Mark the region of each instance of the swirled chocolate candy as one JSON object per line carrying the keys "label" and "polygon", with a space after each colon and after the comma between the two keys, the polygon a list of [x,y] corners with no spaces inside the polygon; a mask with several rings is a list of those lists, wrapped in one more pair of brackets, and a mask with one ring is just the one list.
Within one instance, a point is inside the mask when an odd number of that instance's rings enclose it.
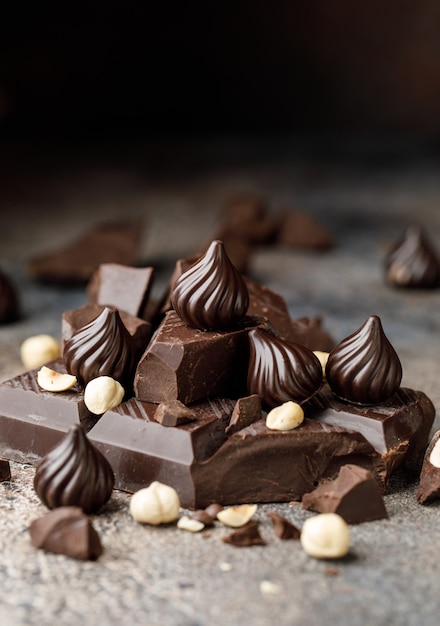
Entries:
{"label": "swirled chocolate candy", "polygon": [[322,384],[322,368],[319,361],[312,351],[301,345],[283,341],[263,329],[256,328],[249,332],[250,355],[248,371],[248,389],[250,394],[258,394],[267,408],[272,408],[290,400],[301,403],[305,401],[317,393]]}
{"label": "swirled chocolate candy", "polygon": [[0,324],[7,323],[14,321],[19,317],[19,305],[17,291],[7,276],[0,270]]}
{"label": "swirled chocolate candy", "polygon": [[385,270],[386,280],[394,286],[405,288],[432,288],[440,286],[440,259],[432,246],[423,230],[419,225],[413,224],[406,229],[403,235],[394,246],[388,255],[385,262]]}
{"label": "swirled chocolate candy", "polygon": [[171,294],[171,303],[174,309],[182,320],[191,327],[203,330],[228,330],[234,328],[243,318],[247,311],[249,300],[247,288],[241,275],[228,258],[221,241],[216,240],[212,242],[205,254],[192,266],[177,279]]}
{"label": "swirled chocolate candy", "polygon": [[70,429],[62,439],[37,465],[34,480],[34,488],[42,502],[50,509],[65,506],[80,506],[85,513],[97,512],[110,498],[114,483],[114,476],[112,468],[103,454],[90,443],[81,426],[77,425]]}
{"label": "swirled chocolate candy", "polygon": [[85,385],[94,378],[104,375],[110,376],[121,383],[126,388],[131,388],[136,357],[131,336],[124,325],[117,309],[110,307],[105,307],[99,315],[93,320],[73,333],[71,337],[64,342],[63,356],[67,371],[71,374],[76,376],[81,385]]}
{"label": "swirled chocolate candy", "polygon": [[330,353],[326,367],[326,378],[334,393],[343,399],[356,403],[365,404],[377,404],[384,402],[394,394],[399,388],[402,376],[402,367],[398,356],[385,334],[379,317],[372,314],[357,331],[340,342]]}

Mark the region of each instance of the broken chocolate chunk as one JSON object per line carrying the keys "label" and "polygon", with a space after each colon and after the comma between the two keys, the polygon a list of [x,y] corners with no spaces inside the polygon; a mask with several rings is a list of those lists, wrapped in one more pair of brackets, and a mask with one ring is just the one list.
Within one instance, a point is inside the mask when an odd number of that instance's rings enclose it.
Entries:
{"label": "broken chocolate chunk", "polygon": [[38,463],[34,477],[34,488],[41,501],[50,509],[65,506],[79,506],[87,513],[96,512],[107,502],[111,495],[114,483],[114,476],[113,471],[105,456],[90,443],[81,426],[73,426],[63,439]]}
{"label": "broken chocolate chunk", "polygon": [[304,494],[302,501],[303,508],[321,513],[337,513],[348,523],[360,523],[388,517],[381,491],[372,473],[364,468],[350,464],[342,466],[336,479],[322,484],[311,492]]}
{"label": "broken chocolate chunk", "polygon": [[227,427],[225,432],[230,435],[253,423],[262,418],[261,397],[254,393],[253,395],[238,399],[236,403],[228,426]]}
{"label": "broken chocolate chunk", "polygon": [[274,532],[279,538],[283,540],[294,539],[300,539],[301,530],[284,517],[274,512],[271,512],[267,515],[271,518]]}
{"label": "broken chocolate chunk", "polygon": [[280,245],[296,248],[312,249],[325,251],[334,247],[334,240],[330,233],[324,228],[320,222],[311,216],[302,212],[290,210],[283,213],[281,217],[277,240]]}
{"label": "broken chocolate chunk", "polygon": [[416,498],[420,504],[425,504],[440,499],[440,430],[437,430],[434,434],[425,453],[421,471],[419,483],[416,494]]}
{"label": "broken chocolate chunk", "polygon": [[164,401],[159,404],[154,414],[154,419],[164,426],[173,427],[193,421],[196,419],[195,413],[189,408],[178,400],[171,400],[167,401]]}
{"label": "broken chocolate chunk", "polygon": [[247,547],[255,545],[265,545],[266,541],[262,537],[259,530],[259,522],[255,521],[251,521],[242,527],[227,535],[221,538],[223,542],[239,547]]}
{"label": "broken chocolate chunk", "polygon": [[385,274],[387,282],[395,287],[406,288],[434,288],[440,286],[440,259],[421,226],[417,224],[411,224],[389,252],[385,262]]}
{"label": "broken chocolate chunk", "polygon": [[123,222],[113,222],[98,224],[69,244],[53,251],[35,256],[27,261],[27,269],[30,276],[42,282],[66,285],[67,284],[82,284],[88,282],[101,263],[117,263],[129,266],[135,266],[138,260],[138,252],[143,229],[143,220],[138,220]]}
{"label": "broken chocolate chunk", "polygon": [[10,464],[8,460],[4,459],[0,459],[0,482],[4,482],[5,481],[10,480],[11,476]]}
{"label": "broken chocolate chunk", "polygon": [[63,555],[82,560],[95,560],[102,554],[103,550],[100,539],[89,518],[80,507],[69,506],[58,508],[33,521],[30,526],[31,543],[35,547],[50,552]]}

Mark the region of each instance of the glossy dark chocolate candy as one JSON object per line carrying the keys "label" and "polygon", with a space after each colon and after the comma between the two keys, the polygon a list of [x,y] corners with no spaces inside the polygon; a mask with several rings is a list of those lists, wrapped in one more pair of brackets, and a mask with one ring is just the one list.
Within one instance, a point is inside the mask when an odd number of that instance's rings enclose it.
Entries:
{"label": "glossy dark chocolate candy", "polygon": [[19,301],[16,289],[8,277],[0,269],[0,324],[8,323],[16,320],[19,316]]}
{"label": "glossy dark chocolate candy", "polygon": [[230,330],[237,326],[246,314],[248,307],[249,299],[246,285],[240,273],[233,265],[227,255],[222,242],[215,239],[211,244],[205,254],[176,280],[171,293],[171,304],[181,319],[191,327],[203,330]]}
{"label": "glossy dark chocolate candy", "polygon": [[69,506],[56,509],[33,521],[30,526],[31,543],[35,547],[50,552],[63,555],[82,560],[95,560],[102,554],[103,550],[99,537],[91,522],[90,518],[78,507]]}
{"label": "glossy dark chocolate candy", "polygon": [[326,367],[326,378],[334,393],[340,397],[354,403],[367,404],[376,404],[384,402],[394,394],[399,388],[402,376],[402,368],[398,355],[384,333],[380,318],[372,314],[358,330],[340,342],[330,353]]}
{"label": "glossy dark chocolate candy", "polygon": [[413,224],[408,227],[389,253],[385,262],[385,274],[387,282],[397,287],[408,288],[434,288],[440,286],[440,259],[420,225]]}
{"label": "glossy dark chocolate candy", "polygon": [[337,477],[333,480],[324,483],[311,492],[303,495],[302,504],[304,509],[310,510],[321,513],[337,513],[348,523],[359,523],[381,519],[388,517],[381,491],[372,473],[364,468],[351,464],[342,466]]}
{"label": "glossy dark chocolate candy", "polygon": [[131,336],[124,325],[117,309],[106,306],[95,319],[73,333],[71,337],[64,342],[63,355],[66,368],[69,373],[76,376],[80,384],[85,385],[94,378],[105,375],[110,376],[121,383],[125,389],[131,389],[137,355]]}
{"label": "glossy dark chocolate candy", "polygon": [[72,427],[69,431],[49,453],[43,457],[37,466],[34,478],[34,488],[40,499],[49,509],[65,506],[80,506],[85,513],[92,513],[97,511],[107,502],[111,495],[114,483],[114,476],[113,471],[105,456],[90,443],[81,426],[77,425]]}
{"label": "glossy dark chocolate candy", "polygon": [[416,494],[416,498],[420,504],[426,504],[440,499],[440,438],[440,430],[437,430],[434,434],[425,453],[419,479],[419,483]]}
{"label": "glossy dark chocolate candy", "polygon": [[317,393],[322,384],[322,367],[318,359],[311,350],[299,344],[295,344],[278,339],[272,334],[262,329],[257,328],[249,331],[250,355],[248,373],[248,389],[250,394],[259,394],[265,407],[272,408],[290,400],[300,403],[305,401]]}

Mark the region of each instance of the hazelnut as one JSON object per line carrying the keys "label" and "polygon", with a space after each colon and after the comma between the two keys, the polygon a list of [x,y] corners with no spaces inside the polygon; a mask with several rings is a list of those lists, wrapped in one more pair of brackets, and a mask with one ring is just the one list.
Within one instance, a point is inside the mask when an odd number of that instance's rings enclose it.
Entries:
{"label": "hazelnut", "polygon": [[44,366],[37,372],[37,381],[40,387],[48,391],[55,392],[59,392],[67,390],[71,388],[76,384],[77,380],[75,376],[58,372],[45,366]]}
{"label": "hazelnut", "polygon": [[180,507],[180,501],[176,490],[172,487],[154,480],[150,485],[135,492],[131,498],[130,505],[130,513],[137,522],[155,525],[166,524],[174,521],[179,517]]}
{"label": "hazelnut", "polygon": [[22,344],[20,350],[20,354],[23,365],[28,369],[33,369],[43,365],[61,356],[61,350],[59,342],[53,337],[47,334],[40,334],[27,338]]}
{"label": "hazelnut", "polygon": [[185,515],[178,520],[177,527],[180,529],[189,531],[195,533],[201,531],[206,525],[202,522],[193,518],[189,517]]}
{"label": "hazelnut", "polygon": [[243,526],[248,523],[257,510],[257,505],[251,505],[246,504],[242,505],[239,505],[226,508],[217,513],[217,519],[226,526],[237,528]]}
{"label": "hazelnut", "polygon": [[343,557],[349,552],[350,542],[350,533],[348,525],[342,517],[335,513],[323,513],[310,518],[305,521],[303,525],[300,538],[301,544],[305,552],[310,556],[323,559],[339,558]]}
{"label": "hazelnut", "polygon": [[329,352],[320,351],[316,350],[318,351],[313,351],[316,357],[317,357],[321,364],[323,373],[323,380],[325,383],[326,379],[326,375],[325,370],[326,372],[326,367],[329,356]]}
{"label": "hazelnut", "polygon": [[429,461],[434,467],[439,468],[440,468],[440,438],[435,444],[432,449],[429,457]]}
{"label": "hazelnut", "polygon": [[304,412],[302,408],[298,403],[292,401],[288,401],[276,407],[267,414],[266,423],[267,428],[274,430],[290,430],[299,426],[304,421]]}
{"label": "hazelnut", "polygon": [[121,384],[110,376],[100,376],[87,383],[84,393],[84,402],[87,408],[94,414],[101,415],[107,411],[119,405],[122,401],[125,395],[125,391]]}

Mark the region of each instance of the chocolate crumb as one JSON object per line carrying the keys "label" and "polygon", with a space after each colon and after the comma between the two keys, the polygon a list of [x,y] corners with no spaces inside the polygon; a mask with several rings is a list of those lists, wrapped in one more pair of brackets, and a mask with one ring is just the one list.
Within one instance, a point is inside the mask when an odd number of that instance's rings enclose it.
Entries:
{"label": "chocolate crumb", "polygon": [[10,466],[9,461],[4,459],[0,459],[0,482],[10,480],[11,476]]}
{"label": "chocolate crumb", "polygon": [[279,538],[284,540],[291,539],[299,539],[301,532],[297,527],[288,520],[282,516],[274,512],[272,512],[267,515],[271,518],[274,532]]}
{"label": "chocolate crumb", "polygon": [[238,547],[246,547],[256,545],[265,545],[266,543],[259,533],[259,522],[255,521],[249,523],[221,539],[225,542]]}

